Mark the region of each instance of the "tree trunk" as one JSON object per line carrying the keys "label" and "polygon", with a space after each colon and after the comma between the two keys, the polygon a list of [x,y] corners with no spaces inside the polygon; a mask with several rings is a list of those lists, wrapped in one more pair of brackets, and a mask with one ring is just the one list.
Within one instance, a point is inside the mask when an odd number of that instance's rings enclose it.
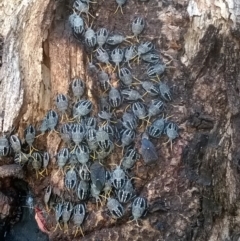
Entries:
{"label": "tree trunk", "polygon": [[[239,176],[240,154],[238,147],[239,139],[238,135],[240,120],[239,78],[240,74],[239,42],[240,36],[240,2],[227,0],[212,1],[202,0],[179,0],[163,1],[153,0],[145,1],[129,0],[123,7],[124,16],[119,12],[113,15],[117,5],[114,1],[99,0],[97,4],[91,4],[90,12],[96,19],[91,18],[94,29],[105,27],[111,31],[117,31],[127,36],[131,35],[130,24],[134,17],[138,15],[146,17],[147,26],[139,40],[153,40],[157,50],[161,52],[165,62],[171,61],[164,77],[174,88],[174,102],[167,106],[167,113],[180,127],[180,137],[173,141],[173,149],[168,145],[164,145],[162,140],[154,142],[158,147],[160,159],[156,167],[146,167],[140,164],[138,176],[143,180],[135,183],[139,194],[146,197],[149,203],[149,212],[140,222],[140,228],[133,223],[128,224],[129,216],[119,221],[112,220],[105,213],[105,208],[97,209],[95,205],[88,204],[89,214],[83,225],[85,237],[80,240],[207,240],[240,240],[240,227]],[[86,81],[88,89],[87,95],[97,106],[97,98],[101,93],[98,89],[95,78],[90,77],[86,69],[90,51],[79,40],[75,39],[68,23],[68,17],[71,13],[69,1],[59,1],[41,0],[23,1],[3,0],[0,6],[1,21],[0,32],[4,39],[3,43],[2,66],[0,72],[0,131],[7,132],[14,126],[20,137],[23,138],[23,131],[28,124],[38,125],[48,110],[55,108],[55,98],[58,93],[68,94],[69,85],[74,77],[78,76]],[[63,180],[54,179],[57,168],[53,157],[50,164],[51,175],[37,181],[34,173],[28,173],[25,178],[34,190],[38,204],[42,203],[44,189],[50,182],[54,187],[55,193],[63,187]],[[51,156],[55,155],[59,149],[61,140],[58,134],[54,133],[49,136],[45,135],[35,141],[37,149],[48,150]],[[67,235],[60,232],[52,232],[49,240],[75,240],[72,234]],[[133,71],[137,78],[142,79],[143,70],[136,67]],[[55,221],[53,211],[47,219],[48,228]],[[119,164],[121,157],[121,149],[115,156],[115,163]],[[74,230],[70,223],[70,232]],[[94,110],[96,115],[98,106]]]}

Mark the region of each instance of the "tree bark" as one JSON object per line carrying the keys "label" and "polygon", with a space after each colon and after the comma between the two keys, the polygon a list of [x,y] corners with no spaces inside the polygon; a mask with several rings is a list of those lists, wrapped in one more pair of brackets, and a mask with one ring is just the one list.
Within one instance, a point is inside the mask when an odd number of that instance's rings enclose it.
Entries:
{"label": "tree bark", "polygon": [[[113,15],[116,6],[115,1],[100,1],[96,4],[92,4],[91,12],[95,17],[93,24],[94,28],[105,27],[111,31],[118,30],[125,35],[130,35],[130,23],[135,14],[145,16],[147,27],[143,34],[145,38],[153,41],[164,57],[174,69],[168,69],[165,77],[175,86],[174,102],[169,108],[169,114],[181,127],[180,136],[173,144],[173,150],[157,142],[161,160],[156,168],[140,166],[139,173],[144,182],[139,184],[141,190],[140,194],[147,197],[150,205],[149,212],[141,222],[141,228],[127,222],[127,218],[116,222],[110,219],[101,211],[89,204],[90,212],[83,226],[86,236],[80,240],[207,240],[232,240],[236,241],[240,239],[240,226],[239,177],[240,153],[238,149],[239,138],[240,108],[239,91],[240,87],[239,72],[240,4],[235,0],[220,0],[216,1],[198,0],[179,0],[165,1],[151,0],[147,2],[129,0],[123,8],[124,14]],[[93,79],[86,72],[88,50],[73,37],[68,22],[68,17],[71,12],[68,8],[69,1],[31,0],[21,1],[3,0],[0,5],[1,26],[0,31],[4,39],[2,61],[0,72],[0,132],[7,132],[14,126],[23,139],[23,131],[27,124],[38,124],[43,118],[47,110],[54,108],[54,99],[57,93],[67,94],[71,79],[78,76],[84,79],[88,87],[88,95],[96,104],[96,95],[100,95]],[[56,154],[60,144],[60,137],[56,134],[41,138],[36,142],[39,149],[47,149],[52,156]],[[43,189],[50,181],[59,189],[63,183],[55,179],[54,159],[51,165],[52,174],[42,181],[34,180],[34,186],[39,204],[41,202]],[[67,236],[59,232],[50,234],[50,240],[74,240],[73,235]],[[25,179],[29,181],[36,177],[32,174]],[[141,71],[133,73],[141,79]]]}

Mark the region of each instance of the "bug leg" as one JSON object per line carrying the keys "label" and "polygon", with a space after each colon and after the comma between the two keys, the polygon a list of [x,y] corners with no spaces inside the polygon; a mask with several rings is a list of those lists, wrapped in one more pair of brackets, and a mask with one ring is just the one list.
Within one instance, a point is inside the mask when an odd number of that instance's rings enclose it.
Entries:
{"label": "bug leg", "polygon": [[65,233],[69,234],[68,233],[68,224],[66,223],[64,223],[64,228],[63,226],[64,232]]}
{"label": "bug leg", "polygon": [[57,222],[55,229],[52,231],[55,232],[56,231],[59,226],[60,231],[61,230],[62,230],[61,226],[59,222]]}
{"label": "bug leg", "polygon": [[41,171],[39,171],[39,174],[43,177],[45,177],[43,174],[45,171],[47,176],[48,175],[48,171],[47,168],[45,168]]}
{"label": "bug leg", "polygon": [[81,233],[84,238],[84,234],[82,230],[81,225],[80,227],[76,227],[76,231],[75,232],[74,237],[76,237],[79,231],[79,229]]}
{"label": "bug leg", "polygon": [[113,14],[116,14],[118,10],[120,7],[120,5],[118,5],[117,8]]}

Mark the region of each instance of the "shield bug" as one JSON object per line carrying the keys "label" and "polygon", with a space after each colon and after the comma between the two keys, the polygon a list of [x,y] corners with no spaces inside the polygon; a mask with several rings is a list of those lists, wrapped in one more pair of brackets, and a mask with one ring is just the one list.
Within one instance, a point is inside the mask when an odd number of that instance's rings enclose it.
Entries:
{"label": "shield bug", "polygon": [[138,226],[139,226],[138,223],[138,219],[145,215],[147,211],[147,201],[146,199],[141,197],[136,197],[138,198],[135,198],[132,204],[132,212],[133,220],[131,221],[136,221]]}
{"label": "shield bug", "polygon": [[111,177],[112,183],[114,187],[118,190],[122,188],[125,184],[126,180],[126,175],[123,169],[122,170],[120,166],[117,166],[115,170],[113,170]]}
{"label": "shield bug", "polygon": [[106,175],[106,171],[104,167],[105,166],[100,165],[98,162],[94,162],[91,166],[90,169],[91,181],[94,183],[98,190],[102,190],[105,184],[106,178],[105,173]]}
{"label": "shield bug", "polygon": [[130,63],[131,59],[132,60],[137,56],[136,47],[135,45],[132,45],[126,48],[125,49],[124,60],[127,64],[128,63],[129,68],[131,68]]}
{"label": "shield bug", "polygon": [[124,213],[124,209],[123,207],[116,199],[112,198],[108,198],[107,206],[109,210],[113,217],[117,219],[122,217]]}
{"label": "shield bug", "polygon": [[122,97],[118,89],[117,89],[113,87],[111,87],[111,91],[110,89],[108,97],[109,98],[109,102],[111,106],[117,108],[115,107],[119,107],[122,103]]}
{"label": "shield bug", "polygon": [[137,17],[133,20],[132,25],[132,31],[135,37],[137,38],[139,34],[141,34],[145,26],[145,22],[143,18],[141,17]]}
{"label": "shield bug", "polygon": [[76,237],[77,234],[79,229],[80,229],[82,236],[84,236],[83,233],[81,226],[81,225],[83,222],[86,214],[86,210],[84,205],[82,204],[78,204],[74,207],[73,212],[73,221],[75,226],[77,227],[75,233],[74,237]]}
{"label": "shield bug", "polygon": [[90,186],[88,181],[81,180],[79,183],[77,190],[77,195],[80,200],[85,200],[87,199],[89,194]]}
{"label": "shield bug", "polygon": [[108,37],[108,35],[109,33],[107,29],[105,28],[100,28],[97,32],[96,34],[98,46],[99,46],[101,49],[106,42]]}
{"label": "shield bug", "polygon": [[132,199],[134,195],[134,190],[133,186],[131,182],[131,179],[130,179],[128,180],[127,180],[123,188],[119,190],[118,189],[117,195],[119,202],[124,203],[126,203]]}
{"label": "shield bug", "polygon": [[71,167],[70,170],[67,171],[65,177],[65,185],[68,190],[72,190],[75,189],[77,182],[77,175],[75,169],[74,171],[74,167]]}
{"label": "shield bug", "polygon": [[167,121],[163,118],[161,118],[156,120],[147,128],[147,129],[149,136],[156,138],[159,138],[161,135],[163,133],[166,122]]}
{"label": "shield bug", "polygon": [[141,144],[140,152],[142,156],[145,163],[147,164],[151,164],[157,161],[158,159],[158,155],[155,147],[151,141],[150,141],[148,136],[147,133],[143,133],[142,137]]}
{"label": "shield bug", "polygon": [[85,89],[85,82],[79,78],[74,78],[71,84],[71,86],[72,92],[74,97],[78,100],[83,96]]}
{"label": "shield bug", "polygon": [[65,202],[63,205],[62,219],[64,224],[64,232],[68,232],[68,221],[69,221],[73,210],[73,206],[71,202]]}
{"label": "shield bug", "polygon": [[70,15],[69,18],[70,25],[73,30],[74,34],[82,34],[84,31],[84,22],[83,20],[78,14],[74,13]]}
{"label": "shield bug", "polygon": [[150,77],[157,77],[159,76],[165,71],[166,67],[165,65],[158,63],[157,64],[150,66],[147,71],[147,75]]}
{"label": "shield bug", "polygon": [[124,155],[121,161],[121,165],[125,170],[130,169],[134,166],[135,162],[138,160],[139,156],[139,155],[135,149],[128,149]]}
{"label": "shield bug", "polygon": [[171,101],[172,99],[170,89],[167,84],[166,84],[162,82],[160,82],[159,85],[159,89],[161,97],[166,101]]}
{"label": "shield bug", "polygon": [[174,122],[169,122],[165,128],[164,132],[166,133],[169,139],[168,143],[170,140],[171,144],[171,150],[172,148],[172,140],[178,137],[179,136],[178,132],[178,128],[177,124],[173,123]]}
{"label": "shield bug", "polygon": [[90,46],[91,48],[95,46],[97,42],[96,34],[95,33],[93,29],[89,27],[86,31],[85,34],[85,41],[89,48]]}

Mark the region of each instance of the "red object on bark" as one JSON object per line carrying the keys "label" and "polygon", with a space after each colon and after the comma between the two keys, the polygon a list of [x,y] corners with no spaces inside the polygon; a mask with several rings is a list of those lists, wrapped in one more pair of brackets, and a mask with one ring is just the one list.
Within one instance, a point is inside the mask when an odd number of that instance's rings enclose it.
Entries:
{"label": "red object on bark", "polygon": [[40,208],[35,207],[35,219],[37,223],[40,230],[45,233],[48,234],[50,233],[48,229],[46,227],[46,223],[43,215],[42,214],[42,210],[38,209]]}

